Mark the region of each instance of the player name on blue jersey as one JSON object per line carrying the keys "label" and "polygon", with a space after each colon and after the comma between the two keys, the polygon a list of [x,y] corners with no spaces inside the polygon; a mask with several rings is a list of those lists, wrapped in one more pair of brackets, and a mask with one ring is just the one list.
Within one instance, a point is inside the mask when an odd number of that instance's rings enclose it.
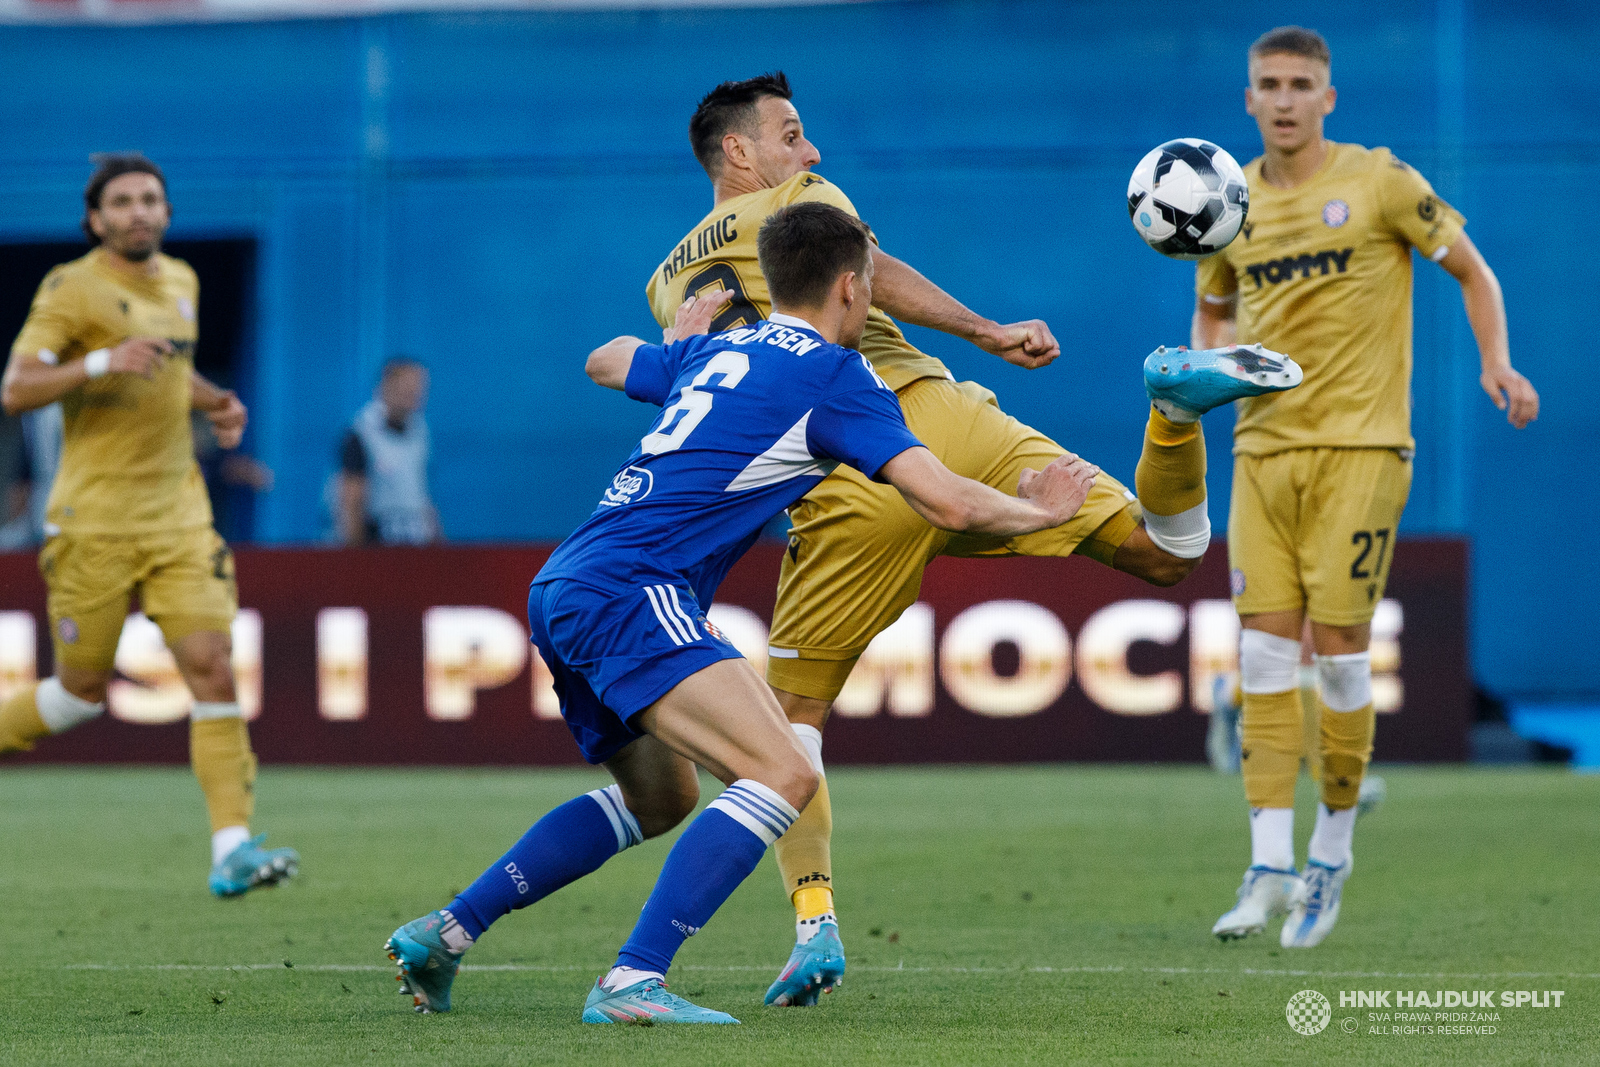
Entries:
{"label": "player name on blue jersey", "polygon": [[896,397],[860,353],[826,341],[805,321],[776,313],[768,320],[720,334],[688,338],[666,346],[644,345],[635,351],[624,388],[629,396],[664,408],[604,492],[594,513],[559,547],[534,581],[536,585],[563,578],[619,593],[653,577],[679,576],[689,582],[703,611],[729,567],[750,547],[767,521],[798,500],[842,461],[872,479],[891,458],[920,444],[907,427]]}

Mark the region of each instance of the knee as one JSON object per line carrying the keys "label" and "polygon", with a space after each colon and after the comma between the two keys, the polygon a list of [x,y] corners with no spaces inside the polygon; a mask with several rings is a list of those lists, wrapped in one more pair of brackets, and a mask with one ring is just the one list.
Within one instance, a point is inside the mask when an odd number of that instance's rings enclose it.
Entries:
{"label": "knee", "polygon": [[1158,587],[1165,588],[1177,585],[1192,573],[1200,562],[1200,558],[1182,558],[1158,549],[1141,557],[1139,567],[1131,572],[1148,583]]}
{"label": "knee", "polygon": [[802,752],[798,758],[789,761],[774,775],[775,781],[768,785],[781,796],[799,812],[805,809],[819,788],[820,776]]}
{"label": "knee", "polygon": [[57,680],[65,692],[78,699],[93,704],[102,704],[106,701],[110,674],[90,671],[82,671],[63,668],[57,671]]}

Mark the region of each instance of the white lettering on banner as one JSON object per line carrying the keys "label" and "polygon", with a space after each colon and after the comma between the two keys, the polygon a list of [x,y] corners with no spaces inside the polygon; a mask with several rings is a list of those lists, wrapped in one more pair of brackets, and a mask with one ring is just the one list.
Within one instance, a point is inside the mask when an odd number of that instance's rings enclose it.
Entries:
{"label": "white lettering on banner", "polygon": [[330,607],[318,611],[316,626],[318,677],[318,704],[320,717],[333,721],[356,721],[366,717],[368,705],[368,616],[363,609],[352,607]]}
{"label": "white lettering on banner", "polygon": [[[940,649],[940,675],[949,694],[966,709],[994,717],[1025,716],[1042,710],[1058,700],[1069,682],[1071,668],[1069,635],[1058,617],[1046,608],[1028,601],[1002,600],[979,604],[960,613],[947,627]],[[1000,643],[1011,643],[1018,649],[1019,665],[1013,676],[998,676],[993,667],[993,652]]]}
{"label": "white lettering on banner", "polygon": [[424,689],[426,714],[437,721],[458,721],[470,717],[475,709],[476,691],[505,684],[518,677],[527,659],[530,646],[528,631],[520,621],[505,611],[492,607],[454,606],[429,608],[424,615]]}
{"label": "white lettering on banner", "polygon": [[758,674],[764,676],[768,655],[769,629],[760,617],[748,609],[731,604],[714,604],[706,613],[708,621],[722,633],[726,640],[736,648]]}
{"label": "white lettering on banner", "polygon": [[8,699],[17,692],[37,682],[36,650],[37,646],[37,625],[33,613],[28,611],[0,611],[0,702]]}
{"label": "white lettering on banner", "polygon": [[1156,715],[1172,712],[1182,704],[1184,693],[1182,674],[1174,669],[1152,675],[1134,675],[1127,666],[1128,649],[1139,640],[1169,646],[1182,635],[1186,622],[1185,612],[1177,604],[1156,600],[1128,600],[1111,604],[1092,615],[1079,633],[1077,660],[1079,681],[1088,697],[1110,712],[1133,716]]}
{"label": "white lettering on banner", "polygon": [[1190,701],[1196,712],[1209,713],[1214,709],[1213,691],[1216,677],[1236,674],[1238,667],[1240,621],[1231,601],[1220,599],[1206,599],[1193,602],[1189,611],[1190,673]]}
{"label": "white lettering on banner", "polygon": [[[114,661],[115,669],[124,677],[113,680],[108,688],[108,709],[113,716],[125,722],[152,725],[176,722],[188,716],[193,700],[158,625],[140,612],[128,615],[120,636]],[[259,717],[262,700],[262,623],[260,613],[252,609],[240,609],[231,626],[233,668],[236,694],[243,718],[248,721]]]}
{"label": "white lettering on banner", "polygon": [[532,709],[536,718],[554,720],[562,720],[559,697],[555,691],[553,675],[548,666],[536,648],[530,645],[532,689]]}
{"label": "white lettering on banner", "polygon": [[1372,694],[1375,711],[1381,713],[1395,713],[1402,707],[1404,695],[1403,683],[1398,673],[1400,666],[1400,652],[1399,639],[1404,627],[1403,608],[1397,600],[1385,599],[1379,603],[1372,622],[1370,647],[1372,670]]}
{"label": "white lettering on banner", "polygon": [[916,603],[907,608],[897,620],[874,638],[855,666],[834,703],[834,712],[845,717],[868,717],[874,715],[887,703],[890,714],[901,717],[922,717],[931,714],[934,702],[934,611],[928,604]]}

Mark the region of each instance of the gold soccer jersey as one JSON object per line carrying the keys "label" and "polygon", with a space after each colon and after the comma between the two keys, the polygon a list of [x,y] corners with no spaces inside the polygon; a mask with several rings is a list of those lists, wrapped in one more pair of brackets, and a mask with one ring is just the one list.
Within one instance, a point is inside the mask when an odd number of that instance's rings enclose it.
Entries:
{"label": "gold soccer jersey", "polygon": [[192,269],[180,260],[157,254],[154,276],[136,276],[111,267],[99,249],[54,269],[44,278],[12,351],[31,354],[46,350],[63,363],[134,337],[161,337],[172,343],[173,355],[161,360],[151,378],[117,373],[92,379],[63,397],[64,439],[59,469],[48,503],[47,523],[67,535],[136,535],[210,525],[212,517],[206,490],[193,453],[190,426],[193,354],[197,336],[198,281]]}
{"label": "gold soccer jersey", "polygon": [[1242,400],[1235,432],[1235,454],[1261,456],[1298,448],[1411,448],[1410,387],[1412,356],[1412,247],[1429,257],[1441,255],[1462,231],[1464,217],[1436,196],[1424,177],[1384,149],[1331,143],[1327,160],[1313,177],[1292,189],[1279,189],[1262,180],[1260,158],[1245,167],[1251,198],[1248,220],[1235,242],[1197,265],[1197,289],[1202,298],[1224,299],[1237,295],[1238,342],[1259,342],[1296,360],[1305,370],[1304,383],[1293,390]]}
{"label": "gold soccer jersey", "polygon": [[[800,172],[777,187],[724,200],[680,242],[652,275],[645,292],[655,317],[664,328],[672,322],[678,307],[688,296],[725,287],[735,294],[732,302],[711,325],[714,333],[757,321],[771,313],[771,298],[758,261],[757,234],[765,219],[784,206],[803,201],[820,201],[857,215],[853,205],[843,192],[815,173]],[[888,315],[873,307],[859,348],[888,385],[896,391],[921,378],[951,378],[942,362],[915,349]]]}

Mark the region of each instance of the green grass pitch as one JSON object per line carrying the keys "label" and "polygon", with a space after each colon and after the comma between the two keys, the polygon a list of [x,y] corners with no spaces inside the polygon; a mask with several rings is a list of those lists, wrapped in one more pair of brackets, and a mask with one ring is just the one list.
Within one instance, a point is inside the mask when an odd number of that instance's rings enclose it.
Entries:
{"label": "green grass pitch", "polygon": [[[1600,779],[1550,771],[1384,769],[1390,799],[1358,828],[1356,867],[1337,932],[1316,951],[1280,951],[1275,935],[1225,946],[1208,936],[1247,861],[1240,783],[1196,769],[1064,767],[835,770],[837,890],[850,969],[844,988],[815,1009],[764,1009],[759,1000],[791,946],[791,920],[769,859],[680,954],[672,989],[741,1017],[743,1027],[593,1027],[578,1023],[584,993],[626,935],[667,850],[663,840],[630,851],[588,879],[497,925],[468,958],[450,1015],[413,1015],[379,947],[396,924],[444,903],[549,807],[604,781],[595,772],[267,770],[260,779],[258,825],[304,854],[300,880],[227,902],[205,894],[206,837],[198,788],[183,769],[0,769],[0,898],[5,904],[0,974],[0,1061],[9,1064],[624,1064],[1351,1064],[1600,1063]],[[1338,1007],[1340,990],[1564,990],[1560,1008],[1499,1008],[1495,1035],[1371,1034],[1367,1011]],[[1300,989],[1315,989],[1333,1001],[1333,1024],[1313,1037],[1289,1029],[1284,1005]],[[1302,782],[1300,843],[1308,834],[1313,795]]]}

